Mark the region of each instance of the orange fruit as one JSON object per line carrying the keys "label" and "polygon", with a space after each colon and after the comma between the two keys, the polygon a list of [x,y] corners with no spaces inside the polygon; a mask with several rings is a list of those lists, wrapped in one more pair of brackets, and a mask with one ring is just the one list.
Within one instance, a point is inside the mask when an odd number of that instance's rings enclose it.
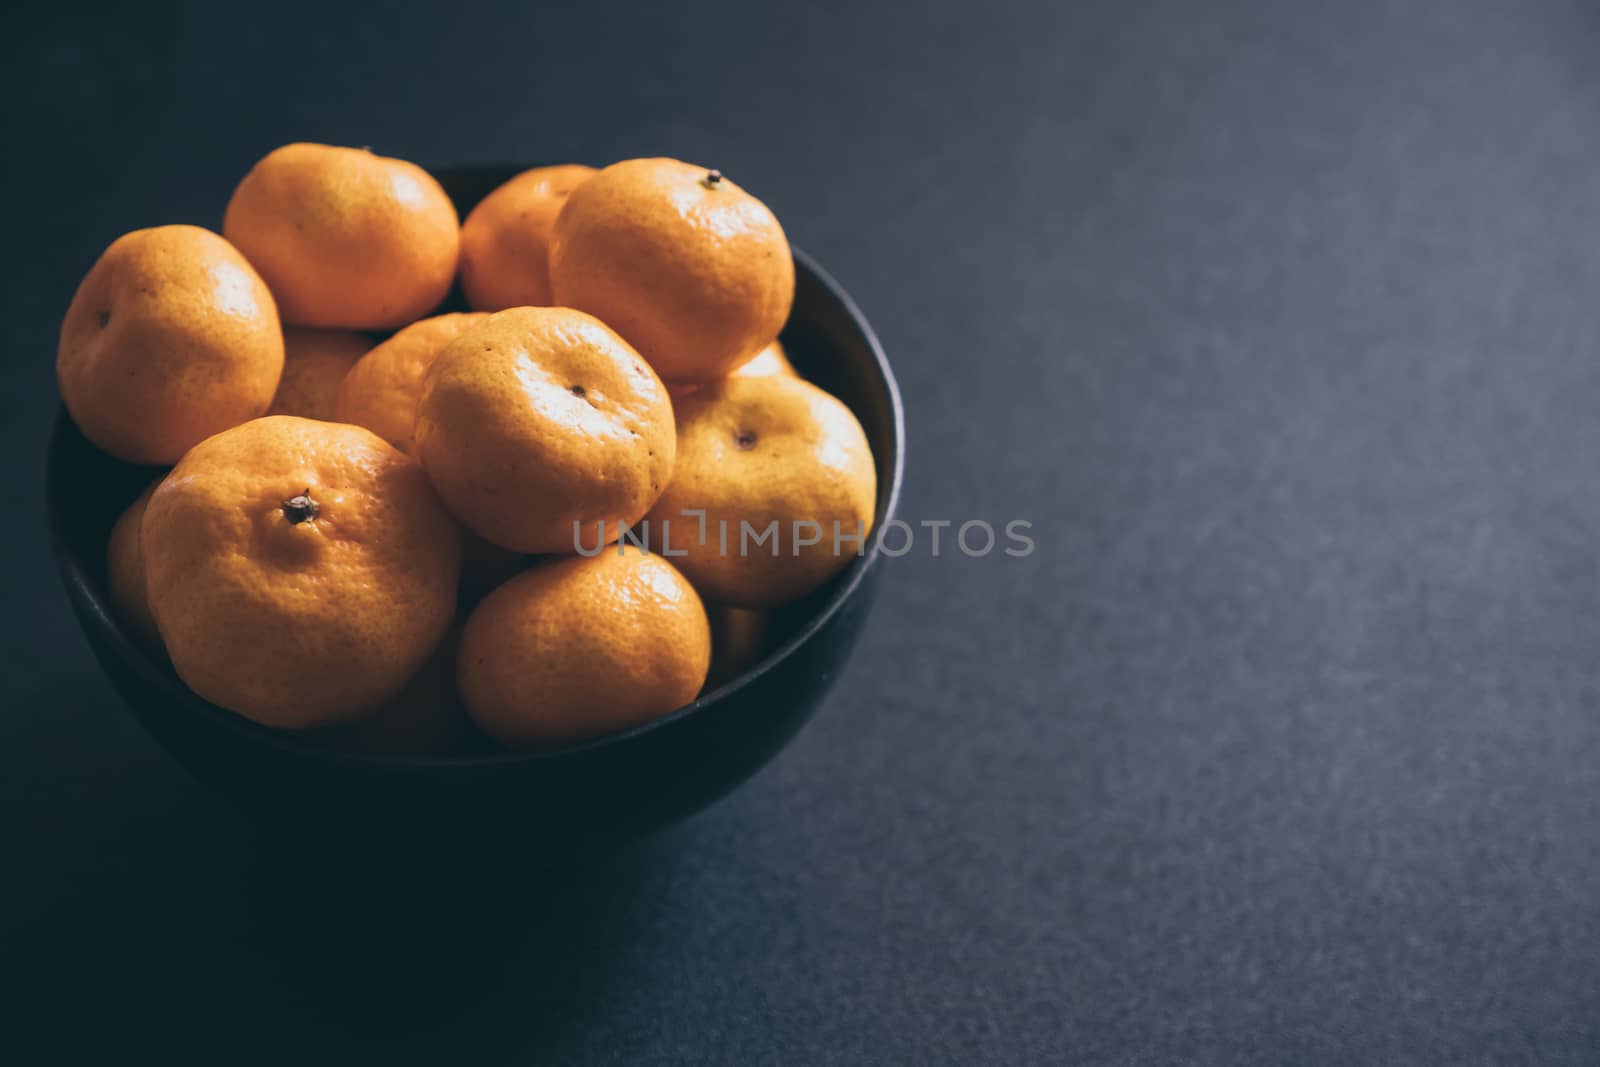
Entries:
{"label": "orange fruit", "polygon": [[326,421],[334,421],[338,392],[347,373],[372,346],[372,340],[364,334],[349,331],[300,328],[289,328],[284,331],[285,359],[283,374],[268,414],[285,414]]}
{"label": "orange fruit", "polygon": [[364,428],[272,415],[220,433],[192,449],[152,494],[143,520],[142,538],[151,608],[179,676],[200,696],[265,725],[305,729],[345,719],[394,697],[432,654],[452,619],[459,563],[458,534],[417,464]]}
{"label": "orange fruit", "polygon": [[[754,357],[734,370],[730,376],[745,376],[754,377],[776,375],[799,377],[788,358],[781,342],[775,340],[763,349]],[[668,386],[670,394],[675,400],[701,387],[699,385]]]}
{"label": "orange fruit", "polygon": [[756,665],[765,652],[770,620],[767,612],[718,605],[707,607],[712,637],[712,653],[711,666],[705,685],[707,692],[730,682]]}
{"label": "orange fruit", "polygon": [[451,626],[436,652],[393,699],[353,720],[327,729],[319,739],[336,750],[378,755],[409,756],[435,756],[455,754],[467,747],[475,732],[456,691],[456,652],[459,642],[459,627]]}
{"label": "orange fruit", "polygon": [[775,340],[732,373],[737,376],[758,376],[781,375],[794,377],[798,375],[788,358],[782,343]]}
{"label": "orange fruit", "polygon": [[278,313],[272,294],[245,258],[222,237],[195,226],[172,225],[134,231],[112,242],[80,284],[62,324],[56,363],[61,396],[77,426],[94,445],[118,459],[139,464],[171,464],[204,438],[266,412],[283,369],[284,349]]}
{"label": "orange fruit", "polygon": [[716,171],[669,159],[635,159],[612,164],[575,189],[557,218],[551,239],[550,274],[556,303],[593,313],[608,324],[647,358],[665,382],[681,385],[723,378],[775,339],[788,317],[794,294],[793,257],[781,226],[767,207]]}
{"label": "orange fruit", "polygon": [[871,450],[860,424],[844,404],[809,382],[782,376],[734,377],[703,387],[677,400],[678,451],[672,480],[650,513],[649,530],[655,538],[665,537],[678,566],[706,598],[736,606],[754,608],[776,606],[811,592],[846,566],[870,532],[875,512],[876,476]]}
{"label": "orange fruit", "polygon": [[487,312],[447,313],[410,324],[371,350],[350,369],[339,389],[336,409],[339,420],[368,428],[402,451],[409,451],[423,378],[440,351],[458,336],[489,318]]}
{"label": "orange fruit", "polygon": [[457,683],[470,716],[484,732],[509,747],[557,743],[624,729],[654,719],[692,701],[704,683],[710,659],[710,632],[704,607],[691,585],[665,559],[631,548],[608,548],[593,557],[571,557],[540,564],[492,592],[469,617],[462,634]]}
{"label": "orange fruit", "polygon": [[537,168],[520,173],[493,191],[469,213],[461,228],[460,277],[463,293],[473,309],[496,311],[518,306],[542,306],[554,304],[549,275],[549,237],[556,217],[572,190],[596,172],[593,167],[572,164]]}
{"label": "orange fruit", "polygon": [[664,386],[639,355],[601,321],[573,309],[527,307],[500,311],[456,339],[439,354],[425,380],[415,425],[415,451],[451,512],[478,535],[503,548],[526,553],[565,552],[617,537],[621,526],[641,519],[668,481],[675,451],[672,407]]}
{"label": "orange fruit", "polygon": [[146,588],[145,566],[141,540],[141,525],[146,506],[159,480],[145,488],[116,521],[110,533],[107,551],[107,581],[109,598],[115,616],[128,630],[138,643],[149,650],[160,650],[163,644],[150,610]]}
{"label": "orange fruit", "polygon": [[459,249],[459,224],[453,204],[434,178],[415,164],[374,154],[368,150],[297,142],[277,149],[258,162],[236,188],[226,209],[223,232],[261,272],[275,296],[286,324],[357,329],[391,329],[420,318],[442,302],[454,279]]}

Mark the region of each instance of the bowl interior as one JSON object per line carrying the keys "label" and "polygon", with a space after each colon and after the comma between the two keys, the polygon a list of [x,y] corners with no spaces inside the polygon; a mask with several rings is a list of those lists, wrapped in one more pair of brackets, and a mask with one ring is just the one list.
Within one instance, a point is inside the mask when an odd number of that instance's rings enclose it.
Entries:
{"label": "bowl interior", "polygon": [[[823,589],[773,612],[759,661],[749,670],[661,720],[589,741],[530,752],[431,757],[366,755],[326,749],[314,735],[294,735],[262,727],[200,699],[182,684],[169,664],[144,652],[123,630],[108,607],[104,553],[112,524],[135,496],[166,469],[123,464],[96,450],[77,430],[63,408],[57,419],[49,450],[48,500],[53,542],[69,594],[84,624],[103,631],[97,650],[140,678],[142,684],[163,690],[171,701],[191,708],[194,714],[223,717],[230,728],[253,735],[260,743],[343,760],[421,764],[523,761],[612,744],[688,714],[737,690],[784,660],[841,606],[878,556],[874,545]],[[893,374],[869,325],[839,286],[804,253],[796,249],[796,304],[781,338],[798,372],[847,403],[860,420],[874,451],[878,481],[877,526],[895,514],[902,470],[903,419]],[[435,172],[463,216],[484,196],[521,167],[472,167]],[[441,310],[463,307],[458,293]]]}

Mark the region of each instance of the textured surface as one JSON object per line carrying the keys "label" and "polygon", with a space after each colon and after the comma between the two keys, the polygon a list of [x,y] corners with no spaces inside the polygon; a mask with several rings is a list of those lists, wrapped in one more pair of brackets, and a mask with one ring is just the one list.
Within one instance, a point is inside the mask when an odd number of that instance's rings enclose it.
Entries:
{"label": "textured surface", "polygon": [[[1171,3],[860,10],[793,4],[767,22],[725,4],[703,23],[682,5],[636,4],[504,18],[457,5],[377,23],[332,11],[292,12],[27,16],[0,44],[22,211],[8,219],[1,486],[22,512],[0,530],[9,692],[0,719],[0,976],[17,991],[0,1043],[31,1037],[233,1057],[236,1042],[314,1061],[407,1051],[433,1063],[1593,1063],[1600,1058],[1600,592],[1597,577],[1600,290],[1600,12],[1580,2]],[[340,142],[419,160],[590,160],[666,151],[719,167],[772,204],[793,239],[836,272],[878,326],[905,388],[910,433],[908,519],[1030,518],[1039,550],[1029,559],[930,556],[927,534],[886,575],[874,625],[825,711],[770,769],[721,805],[625,856],[538,886],[404,879],[297,858],[215,804],[154,750],[98,676],[44,559],[39,459],[52,406],[54,330],[79,277],[111,236],[140,225],[218,221],[230,187],[268,146],[298,137]]]}

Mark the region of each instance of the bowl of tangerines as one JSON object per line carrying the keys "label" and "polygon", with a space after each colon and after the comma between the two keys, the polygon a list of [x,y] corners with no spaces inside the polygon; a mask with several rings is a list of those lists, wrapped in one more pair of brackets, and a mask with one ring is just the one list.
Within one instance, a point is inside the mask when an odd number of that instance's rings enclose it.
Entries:
{"label": "bowl of tangerines", "polygon": [[383,842],[537,852],[601,844],[664,825],[727,792],[776,754],[814,711],[861,632],[879,568],[876,535],[895,512],[904,434],[894,377],[869,326],[841,288],[789,242],[769,208],[718,170],[658,157],[608,165],[426,169],[360,149],[292,143],[263,157],[233,191],[220,230],[169,224],[117,237],[84,277],[62,321],[57,366],[63,405],[49,449],[49,517],[64,584],[96,658],[146,728],[187,770],[255,814]]}

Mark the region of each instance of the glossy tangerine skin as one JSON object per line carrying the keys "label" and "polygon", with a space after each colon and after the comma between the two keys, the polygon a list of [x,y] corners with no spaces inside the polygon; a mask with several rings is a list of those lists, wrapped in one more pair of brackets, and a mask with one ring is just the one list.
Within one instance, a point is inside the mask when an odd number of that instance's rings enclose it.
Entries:
{"label": "glossy tangerine skin", "polygon": [[641,520],[667,483],[672,471],[676,447],[672,406],[665,387],[638,354],[598,319],[573,309],[526,307],[498,312],[451,343],[436,359],[425,380],[415,428],[415,451],[451,512],[477,535],[502,548],[525,553],[572,553],[577,545],[617,538],[620,526]]}
{"label": "glossy tangerine skin", "polygon": [[[434,651],[452,619],[461,553],[456,529],[417,464],[364,428],[270,415],[216,435],[190,451],[152,494],[141,527],[150,605],[178,674],[199,696],[265,725],[296,729],[344,721],[395,696]],[[301,497],[316,502],[314,515],[294,504]]]}
{"label": "glossy tangerine skin", "polygon": [[98,448],[123,461],[151,465],[174,463],[192,446],[213,434],[263,414],[272,401],[284,365],[284,344],[275,300],[260,276],[228,240],[195,226],[172,225],[134,231],[112,242],[82,281],[62,323],[56,370],[63,399],[77,426]]}
{"label": "glossy tangerine skin", "polygon": [[787,320],[794,298],[793,256],[780,224],[763,203],[715,172],[672,159],[629,159],[607,167],[575,189],[558,215],[551,239],[550,271],[555,303],[588,311],[607,323],[649,360],[663,380],[674,385],[715,381],[730,373],[775,339]]}
{"label": "glossy tangerine skin", "polygon": [[516,306],[547,306],[554,303],[549,273],[549,244],[555,220],[571,192],[596,172],[595,168],[574,164],[536,168],[520,173],[490,193],[468,215],[462,225],[459,275],[464,295],[472,308],[484,311],[497,311]]}
{"label": "glossy tangerine skin", "polygon": [[434,316],[408,325],[372,349],[350,369],[339,388],[336,409],[338,420],[369,428],[401,451],[410,452],[423,379],[439,354],[457,337],[488,319],[488,313],[468,312]]}
{"label": "glossy tangerine skin", "polygon": [[778,375],[794,377],[799,376],[789,359],[781,342],[774,340],[732,373],[737,376],[759,376]]}
{"label": "glossy tangerine skin", "polygon": [[[782,376],[799,377],[780,341],[775,340],[731,373],[730,377],[756,377],[777,375]],[[675,400],[698,389],[700,385],[669,386],[669,392]]]}
{"label": "glossy tangerine skin", "polygon": [[542,563],[492,592],[467,619],[459,652],[458,687],[470,715],[482,730],[509,747],[519,748],[591,737],[647,722],[694,700],[706,679],[711,653],[710,631],[704,606],[692,586],[662,556],[609,546],[593,557],[578,556]]}
{"label": "glossy tangerine skin", "polygon": [[285,324],[363,330],[393,329],[424,316],[444,299],[453,281],[459,253],[459,221],[451,201],[433,177],[414,163],[375,155],[367,150],[297,142],[275,150],[256,164],[235,190],[225,212],[223,232],[258,269],[276,297]]}
{"label": "glossy tangerine skin", "polygon": [[[649,515],[649,527],[658,539],[666,527],[676,564],[707,599],[736,607],[766,608],[792,601],[819,587],[850,562],[871,531],[876,505],[876,473],[870,445],[855,415],[836,398],[799,378],[776,376],[730,377],[676,399],[678,451],[673,478]],[[742,523],[748,523],[757,538],[776,522],[776,537],[760,543],[743,537]],[[808,526],[796,535],[795,522],[816,523],[819,543],[802,544],[814,535]],[[840,552],[834,552],[835,523],[840,533]]]}

